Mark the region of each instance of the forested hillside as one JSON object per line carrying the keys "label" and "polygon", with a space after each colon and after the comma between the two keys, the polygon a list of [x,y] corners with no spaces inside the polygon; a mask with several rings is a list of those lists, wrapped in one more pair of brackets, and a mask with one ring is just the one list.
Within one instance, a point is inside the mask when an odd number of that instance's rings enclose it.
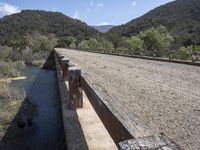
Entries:
{"label": "forested hillside", "polygon": [[55,12],[40,11],[34,10],[25,10],[20,13],[15,14],[8,16],[3,17],[0,21],[0,43],[3,45],[7,45],[9,46],[13,44],[13,42],[16,42],[16,39],[21,39],[23,35],[29,34],[38,33],[42,35],[46,35],[53,34],[58,38],[71,36],[75,38],[80,41],[88,38],[95,37],[95,38],[99,36],[99,32],[94,29],[88,26],[84,23],[80,21],[66,16],[61,13]]}
{"label": "forested hillside", "polygon": [[18,70],[21,70],[21,67],[16,66],[24,66],[24,64],[32,64],[38,66],[42,66],[47,57],[54,47],[66,47],[75,48],[77,47],[87,49],[87,48],[96,49],[102,48],[103,49],[108,49],[112,48],[112,43],[106,41],[102,34],[95,29],[87,25],[87,24],[76,19],[71,18],[62,14],[58,12],[52,12],[37,10],[24,10],[18,13],[0,18],[0,76],[8,75],[9,76],[13,76],[18,75]]}
{"label": "forested hillside", "polygon": [[178,0],[174,1],[154,9],[141,17],[138,18],[131,21],[124,25],[118,26],[111,29],[107,34],[108,39],[110,39],[115,45],[119,45],[119,41],[124,37],[130,37],[136,35],[140,32],[148,29],[153,27],[157,27],[161,25],[164,25],[174,38],[175,40],[173,44],[173,47],[178,48],[181,46],[186,45],[191,45],[192,42],[200,43],[200,37],[199,39],[200,31],[200,0]]}
{"label": "forested hillside", "polygon": [[[0,70],[7,72],[12,69],[9,68],[13,62],[19,61],[18,64],[31,64],[41,65],[44,61],[53,47],[66,47],[84,49],[89,49],[97,51],[106,51],[110,53],[121,53],[143,55],[161,57],[168,57],[172,50],[175,54],[174,58],[187,60],[191,59],[191,54],[195,51],[200,52],[200,0],[177,0],[156,8],[142,16],[131,21],[124,25],[113,27],[108,33],[101,33],[92,27],[88,26],[87,24],[78,20],[68,17],[61,13],[35,10],[23,10],[22,12],[1,18],[0,19],[0,62]],[[14,69],[17,64],[12,64]],[[17,74],[12,72],[11,74]]]}

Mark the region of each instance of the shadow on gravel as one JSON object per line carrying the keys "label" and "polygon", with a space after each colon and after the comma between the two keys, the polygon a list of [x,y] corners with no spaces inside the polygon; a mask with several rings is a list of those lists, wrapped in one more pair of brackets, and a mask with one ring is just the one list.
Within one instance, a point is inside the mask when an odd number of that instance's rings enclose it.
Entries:
{"label": "shadow on gravel", "polygon": [[0,149],[3,150],[62,150],[66,150],[66,146],[63,123],[62,118],[61,108],[60,97],[58,93],[58,89],[56,76],[56,72],[51,70],[45,70],[41,69],[32,85],[28,91],[26,98],[23,102],[17,114],[8,128],[5,135],[0,142]]}

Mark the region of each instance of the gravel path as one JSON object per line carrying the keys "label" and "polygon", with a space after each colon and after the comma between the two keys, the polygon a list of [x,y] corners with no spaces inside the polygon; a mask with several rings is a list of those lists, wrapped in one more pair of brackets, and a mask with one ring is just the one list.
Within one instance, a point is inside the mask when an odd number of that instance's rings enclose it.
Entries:
{"label": "gravel path", "polygon": [[111,99],[106,99],[105,103],[113,109],[125,126],[129,127],[130,132],[137,137],[153,133],[164,132],[167,136],[171,138],[182,147],[185,149],[196,150],[200,150],[200,67],[171,63],[161,62],[139,59],[91,53],[62,49],[56,49],[66,55],[70,60],[80,66],[84,76],[88,75],[93,81],[105,90],[105,94],[109,95]]}

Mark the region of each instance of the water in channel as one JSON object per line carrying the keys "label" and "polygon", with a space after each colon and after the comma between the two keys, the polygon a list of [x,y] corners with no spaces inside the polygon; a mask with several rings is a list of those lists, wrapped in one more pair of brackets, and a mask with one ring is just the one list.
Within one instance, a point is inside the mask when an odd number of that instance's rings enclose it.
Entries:
{"label": "water in channel", "polygon": [[18,128],[15,121],[13,121],[7,131],[4,137],[0,143],[0,149],[3,150],[66,150],[65,138],[61,110],[60,98],[58,93],[58,89],[56,75],[56,71],[44,70],[34,67],[29,67],[24,70],[24,76],[26,76],[26,79],[17,81],[12,81],[11,85],[13,89],[18,88],[22,88],[26,91],[28,99],[37,106],[37,114],[35,117],[31,126],[26,126],[22,129]]}

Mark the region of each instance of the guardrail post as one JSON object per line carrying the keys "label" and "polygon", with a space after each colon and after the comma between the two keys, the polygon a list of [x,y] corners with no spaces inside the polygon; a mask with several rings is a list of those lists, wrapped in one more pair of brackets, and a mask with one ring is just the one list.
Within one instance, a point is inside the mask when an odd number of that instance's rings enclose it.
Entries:
{"label": "guardrail post", "polygon": [[79,68],[75,67],[70,67],[68,68],[69,82],[69,96],[72,103],[75,107],[76,108],[82,108],[83,106],[83,96],[81,84],[81,70]]}
{"label": "guardrail post", "polygon": [[61,67],[62,64],[62,59],[65,57],[61,54],[58,54],[58,60]]}
{"label": "guardrail post", "polygon": [[63,80],[66,81],[67,81],[67,77],[68,79],[67,75],[68,69],[69,59],[67,58],[63,58],[62,61],[62,72]]}

